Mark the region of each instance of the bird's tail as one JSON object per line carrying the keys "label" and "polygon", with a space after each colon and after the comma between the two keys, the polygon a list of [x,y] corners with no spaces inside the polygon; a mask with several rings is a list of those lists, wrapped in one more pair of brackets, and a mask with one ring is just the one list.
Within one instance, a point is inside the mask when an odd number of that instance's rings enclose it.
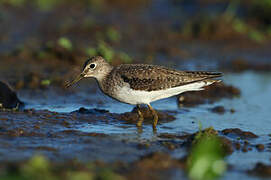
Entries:
{"label": "bird's tail", "polygon": [[205,86],[206,86],[210,85],[214,83],[218,83],[222,81],[223,80],[211,79],[206,79],[208,80],[203,80],[204,83],[205,81]]}

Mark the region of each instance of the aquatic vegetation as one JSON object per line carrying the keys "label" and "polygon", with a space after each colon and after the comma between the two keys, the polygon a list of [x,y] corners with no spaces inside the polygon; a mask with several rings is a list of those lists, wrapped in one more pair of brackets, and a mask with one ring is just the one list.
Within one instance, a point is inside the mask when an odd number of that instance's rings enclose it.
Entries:
{"label": "aquatic vegetation", "polygon": [[239,19],[235,19],[233,22],[233,27],[236,32],[241,33],[241,34],[246,33],[246,32],[248,28],[247,24],[243,21]]}
{"label": "aquatic vegetation", "polygon": [[86,48],[85,53],[89,56],[93,56],[100,55],[104,57],[106,59],[111,62],[111,61],[113,58],[115,54],[114,50],[107,44],[103,41],[99,41],[97,48],[94,48],[90,47]]}
{"label": "aquatic vegetation", "polygon": [[72,50],[73,46],[71,41],[67,38],[65,37],[61,37],[60,39],[59,37],[57,44],[58,42],[58,45],[68,50]]}
{"label": "aquatic vegetation", "polygon": [[258,6],[263,9],[266,10],[270,10],[271,8],[271,0],[264,0],[258,1],[260,0],[255,0],[253,1],[254,5],[254,6]]}
{"label": "aquatic vegetation", "polygon": [[121,51],[122,52],[115,51],[113,48],[103,41],[99,41],[97,48],[89,47],[85,49],[85,53],[89,56],[95,56],[99,55],[104,57],[107,61],[111,62],[116,59],[118,59],[125,63],[130,63],[132,62],[132,58],[126,53]]}
{"label": "aquatic vegetation", "polygon": [[119,58],[125,63],[131,63],[132,62],[132,58],[126,53],[124,52],[120,52],[119,54]]}
{"label": "aquatic vegetation", "polygon": [[259,43],[264,41],[265,39],[265,33],[260,31],[244,22],[244,21],[238,18],[235,18],[232,23],[232,26],[235,31],[242,34],[247,35],[247,37],[256,42],[260,42]]}
{"label": "aquatic vegetation", "polygon": [[115,29],[111,27],[107,29],[106,34],[108,39],[112,42],[119,42],[121,38],[121,34]]}
{"label": "aquatic vegetation", "polygon": [[67,180],[90,180],[94,179],[93,175],[92,173],[79,171],[80,172],[73,172],[69,171],[68,173],[67,171]]}
{"label": "aquatic vegetation", "polygon": [[73,4],[80,3],[84,3],[90,5],[96,9],[98,9],[102,7],[105,3],[105,1],[101,0],[89,0],[82,2],[81,2],[74,0],[67,1],[63,0],[0,0],[0,4],[8,4],[17,7],[21,7],[29,4],[40,9],[42,11],[49,11],[56,7],[57,5],[62,4],[69,3]]}
{"label": "aquatic vegetation", "polygon": [[248,34],[248,37],[256,42],[260,42],[259,43],[264,41],[265,40],[265,36],[264,33],[261,32],[255,29],[251,30]]}
{"label": "aquatic vegetation", "polygon": [[55,7],[59,2],[60,1],[52,0],[36,0],[35,5],[36,3],[36,5],[39,9],[44,11],[48,11]]}
{"label": "aquatic vegetation", "polygon": [[89,47],[85,49],[85,53],[89,56],[95,56],[100,55],[102,56],[110,62],[111,62],[113,57],[114,57],[115,53],[113,49],[103,41],[101,41],[98,43],[98,47],[96,48]]}
{"label": "aquatic vegetation", "polygon": [[23,6],[27,4],[31,4],[38,7],[39,9],[43,11],[47,11],[52,9],[54,7],[59,3],[60,3],[60,1],[50,0],[0,0],[0,4],[4,3],[7,4],[17,7],[19,7]]}
{"label": "aquatic vegetation", "polygon": [[109,61],[112,61],[113,58],[115,53],[113,49],[103,41],[101,41],[98,43],[97,52],[99,54]]}
{"label": "aquatic vegetation", "polygon": [[201,131],[197,133],[192,143],[193,145],[187,161],[188,171],[188,175],[191,179],[195,180],[214,179],[220,176],[225,172],[226,168],[226,162],[225,164],[224,158],[225,154],[221,144],[223,143],[220,140],[217,135],[217,131],[216,131],[212,128],[208,128],[203,131]]}
{"label": "aquatic vegetation", "polygon": [[[49,161],[45,156],[41,155],[35,155],[23,164],[17,166],[7,170],[5,173],[0,173],[0,179],[25,179],[25,180],[29,179],[50,180],[62,180],[60,179],[74,180],[124,180],[125,178],[119,175],[114,172],[109,168],[101,168],[91,163],[83,164],[79,162],[72,162],[68,164],[54,164]],[[74,164],[78,164],[76,165],[80,167],[74,167]]]}
{"label": "aquatic vegetation", "polygon": [[41,85],[44,86],[48,86],[52,83],[51,82],[49,79],[45,79],[41,81]]}
{"label": "aquatic vegetation", "polygon": [[21,6],[27,1],[25,0],[0,0],[0,4],[4,4],[2,3],[6,4],[4,3],[9,4],[14,6],[18,6],[16,7]]}
{"label": "aquatic vegetation", "polygon": [[96,179],[105,180],[124,180],[124,178],[122,176],[118,175],[115,173],[110,169],[102,168],[104,169],[102,169],[98,172],[97,177]]}
{"label": "aquatic vegetation", "polygon": [[[270,31],[270,21],[271,23],[270,14],[271,10],[267,10],[270,2],[270,0],[265,0],[268,2],[260,1],[252,1],[252,3],[248,3],[247,8],[242,1],[238,0],[230,0],[225,10],[219,13],[214,16],[211,14],[206,13],[199,17],[197,15],[194,19],[190,20],[182,27],[181,32],[185,37],[201,38],[208,39],[217,39],[221,38],[223,39],[227,38],[231,39],[238,38],[244,38],[259,43],[265,42],[266,41]],[[240,16],[240,9],[247,11],[245,16]]]}
{"label": "aquatic vegetation", "polygon": [[35,155],[37,156],[32,157],[26,164],[21,167],[22,176],[28,179],[40,179],[44,180],[55,179],[55,178],[52,173],[49,162],[45,157],[40,155]]}
{"label": "aquatic vegetation", "polygon": [[93,27],[93,26],[95,23],[95,19],[94,18],[90,16],[86,16],[83,20],[83,25],[82,23],[83,28],[88,29],[92,27]]}
{"label": "aquatic vegetation", "polygon": [[95,56],[97,53],[96,48],[89,47],[85,49],[85,53],[89,56]]}

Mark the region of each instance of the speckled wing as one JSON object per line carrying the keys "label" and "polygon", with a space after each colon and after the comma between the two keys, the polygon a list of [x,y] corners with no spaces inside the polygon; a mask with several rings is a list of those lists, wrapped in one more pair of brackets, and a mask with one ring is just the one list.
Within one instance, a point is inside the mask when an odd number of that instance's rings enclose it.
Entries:
{"label": "speckled wing", "polygon": [[153,65],[139,64],[133,64],[125,65],[125,64],[116,68],[117,74],[122,78],[124,82],[128,83],[132,89],[136,90],[153,91],[166,89],[180,86],[204,80],[223,76],[221,75],[223,74],[216,72],[190,71],[179,71],[160,66]]}

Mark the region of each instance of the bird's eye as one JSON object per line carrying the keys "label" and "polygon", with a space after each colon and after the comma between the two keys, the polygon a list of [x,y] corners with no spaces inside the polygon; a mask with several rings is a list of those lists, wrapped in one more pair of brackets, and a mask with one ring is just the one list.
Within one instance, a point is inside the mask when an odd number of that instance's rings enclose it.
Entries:
{"label": "bird's eye", "polygon": [[97,66],[94,64],[90,64],[89,68],[90,67],[92,69],[93,69]]}

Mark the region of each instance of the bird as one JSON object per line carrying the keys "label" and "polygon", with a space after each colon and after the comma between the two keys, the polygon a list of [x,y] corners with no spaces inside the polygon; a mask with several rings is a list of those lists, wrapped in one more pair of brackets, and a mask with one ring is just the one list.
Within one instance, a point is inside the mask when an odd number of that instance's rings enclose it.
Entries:
{"label": "bird", "polygon": [[157,113],[151,105],[150,103],[162,99],[183,93],[189,91],[197,91],[204,90],[204,87],[220,81],[219,79],[214,79],[222,76],[222,72],[196,71],[185,71],[177,70],[158,65],[144,64],[121,64],[117,66],[112,66],[101,56],[94,56],[85,61],[82,72],[73,80],[65,85],[68,88],[82,79],[91,77],[96,79],[102,92],[110,97],[119,101],[120,102],[138,106],[137,111],[139,117],[136,125],[141,128],[144,120],[143,115],[139,107],[143,104],[147,105],[153,116],[153,129],[156,129],[158,121],[158,117]]}

